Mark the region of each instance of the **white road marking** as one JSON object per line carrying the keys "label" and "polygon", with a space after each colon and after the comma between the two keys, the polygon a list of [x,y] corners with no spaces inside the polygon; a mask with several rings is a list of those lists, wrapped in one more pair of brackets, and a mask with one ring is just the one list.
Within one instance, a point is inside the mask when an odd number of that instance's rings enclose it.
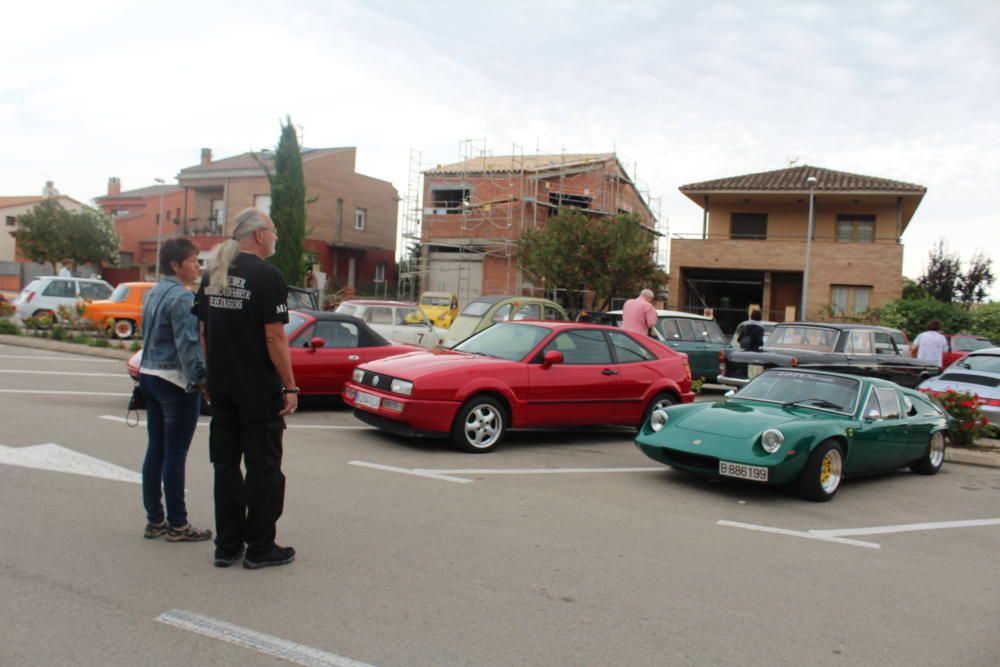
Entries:
{"label": "white road marking", "polygon": [[866,542],[812,533],[744,523],[719,520],[716,525],[733,527],[769,533],[803,538],[861,547],[875,549],[880,549],[879,543]]}
{"label": "white road marking", "polygon": [[0,393],[23,394],[54,395],[94,396],[109,397],[130,397],[132,393],[81,391],[53,390],[14,389],[13,389],[0,389]]}
{"label": "white road marking", "polygon": [[190,611],[174,609],[163,613],[154,620],[159,622],[270,655],[293,663],[310,667],[373,667],[368,664],[253,630]]}
{"label": "white road marking", "polygon": [[490,469],[413,469],[418,472],[445,474],[481,474],[485,475],[494,474],[567,474],[594,473],[641,472],[661,472],[667,469],[662,466],[656,467],[620,467],[598,468],[512,468]]}
{"label": "white road marking", "polygon": [[0,359],[11,359],[40,360],[79,363],[110,363],[115,364],[124,363],[124,360],[119,360],[104,358],[89,358],[91,357],[76,358],[76,356],[43,356],[21,355],[0,355]]}
{"label": "white road marking", "polygon": [[56,376],[74,376],[97,377],[107,377],[124,378],[128,376],[123,372],[115,373],[85,372],[61,371],[27,370],[10,369],[0,369],[0,373],[11,374],[53,375]]}
{"label": "white road marking", "polygon": [[391,466],[355,460],[356,461],[349,461],[348,464],[357,466],[398,473],[439,480],[465,484],[473,482],[473,480],[456,477],[430,472]]}
{"label": "white road marking", "polygon": [[811,530],[808,532],[819,535],[836,537],[850,535],[868,535],[920,531],[953,528],[978,527],[983,526],[1000,525],[1000,517],[990,519],[962,520],[938,522],[892,525],[865,528],[822,530]]}
{"label": "white road marking", "polygon": [[141,475],[136,472],[52,443],[17,448],[0,445],[0,464],[83,475],[124,482],[141,483]]}
{"label": "white road marking", "polygon": [[[323,430],[373,430],[374,427],[366,426],[349,426],[327,425],[287,424],[286,429]],[[102,415],[98,417],[100,419],[132,425],[143,426],[147,424],[146,420],[142,420],[137,423],[126,418],[112,415]],[[199,421],[196,426],[203,427],[209,426],[210,421]]]}

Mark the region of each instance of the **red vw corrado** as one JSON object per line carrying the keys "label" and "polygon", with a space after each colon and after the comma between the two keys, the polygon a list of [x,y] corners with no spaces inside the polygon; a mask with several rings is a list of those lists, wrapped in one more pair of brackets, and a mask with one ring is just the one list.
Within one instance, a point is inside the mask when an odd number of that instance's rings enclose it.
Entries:
{"label": "red vw corrado", "polygon": [[392,433],[420,437],[450,437],[456,447],[469,452],[489,452],[501,442],[507,429],[601,424],[640,426],[655,408],[694,401],[687,357],[650,338],[636,335],[615,327],[558,321],[501,322],[465,340],[451,350],[422,351],[358,365],[342,396],[360,420]]}

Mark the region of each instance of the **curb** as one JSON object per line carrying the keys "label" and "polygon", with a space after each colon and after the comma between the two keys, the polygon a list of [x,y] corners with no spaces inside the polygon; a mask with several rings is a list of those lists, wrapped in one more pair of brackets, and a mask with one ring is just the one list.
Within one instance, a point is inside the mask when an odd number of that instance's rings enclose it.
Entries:
{"label": "curb", "polygon": [[4,334],[0,336],[0,344],[76,354],[122,360],[127,360],[135,353],[131,351],[113,348],[98,348],[79,344],[56,341],[23,335],[19,336]]}
{"label": "curb", "polygon": [[976,450],[950,447],[945,450],[945,462],[994,468],[1000,468],[1000,449],[986,450]]}

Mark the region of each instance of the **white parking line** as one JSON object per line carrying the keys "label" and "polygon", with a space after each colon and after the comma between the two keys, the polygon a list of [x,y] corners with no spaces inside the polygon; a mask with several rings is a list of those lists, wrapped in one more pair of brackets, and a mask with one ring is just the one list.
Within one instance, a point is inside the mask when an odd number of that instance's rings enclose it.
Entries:
{"label": "white parking line", "polygon": [[954,528],[978,527],[983,526],[1000,525],[1000,518],[993,518],[989,519],[963,520],[923,523],[891,525],[877,527],[846,529],[822,530],[809,530],[811,534],[836,537],[848,535],[870,535]]}
{"label": "white parking line", "polygon": [[[319,430],[374,430],[374,427],[366,426],[344,425],[320,425],[298,424],[286,424],[286,429]],[[132,425],[145,426],[147,422],[143,419],[138,422],[130,421],[126,418],[112,415],[99,415],[99,419]],[[202,427],[209,426],[210,422],[202,420],[197,423],[197,426]]]}
{"label": "white parking line", "polygon": [[109,377],[122,378],[126,377],[125,373],[120,372],[116,373],[85,372],[59,371],[27,370],[16,369],[0,369],[0,373],[11,374],[53,375],[54,376],[74,376],[97,377]]}
{"label": "white parking line", "polygon": [[310,667],[372,667],[369,663],[365,663],[243,627],[190,611],[174,609],[163,613],[154,620],[159,622],[270,655],[293,663]]}
{"label": "white parking line", "polygon": [[88,357],[78,358],[67,356],[53,356],[13,355],[0,355],[0,359],[19,359],[36,361],[37,360],[54,361],[78,363],[89,363],[120,364],[124,361],[104,358],[90,358]]}
{"label": "white parking line", "polygon": [[108,392],[80,391],[54,390],[13,389],[12,389],[0,389],[0,393],[21,394],[58,395],[91,396],[112,397],[131,397],[131,392],[126,393]]}
{"label": "white parking line", "polygon": [[667,469],[661,465],[657,467],[620,467],[598,468],[513,468],[491,469],[413,469],[418,472],[445,474],[479,474],[483,475],[496,474],[570,474],[593,473],[642,472],[662,472]]}
{"label": "white parking line", "polygon": [[718,520],[717,525],[741,528],[756,531],[815,540],[868,548],[873,549],[880,549],[879,543],[866,542],[807,532],[791,530],[759,525],[728,521],[724,520]]}
{"label": "white parking line", "polygon": [[473,480],[430,472],[385,465],[362,461],[348,461],[348,465],[352,465],[386,471],[451,482],[466,484],[472,482]]}

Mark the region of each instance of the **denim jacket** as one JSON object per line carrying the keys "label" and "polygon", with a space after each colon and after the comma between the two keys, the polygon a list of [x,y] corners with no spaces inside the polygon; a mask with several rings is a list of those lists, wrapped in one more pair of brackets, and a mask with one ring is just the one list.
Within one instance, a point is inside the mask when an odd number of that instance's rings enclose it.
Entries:
{"label": "denim jacket", "polygon": [[187,391],[192,391],[195,386],[204,382],[206,377],[206,368],[200,346],[197,317],[191,312],[195,296],[173,276],[164,276],[148,294],[143,309],[143,324],[144,348],[141,364],[142,368],[152,369],[181,370],[188,381]]}

